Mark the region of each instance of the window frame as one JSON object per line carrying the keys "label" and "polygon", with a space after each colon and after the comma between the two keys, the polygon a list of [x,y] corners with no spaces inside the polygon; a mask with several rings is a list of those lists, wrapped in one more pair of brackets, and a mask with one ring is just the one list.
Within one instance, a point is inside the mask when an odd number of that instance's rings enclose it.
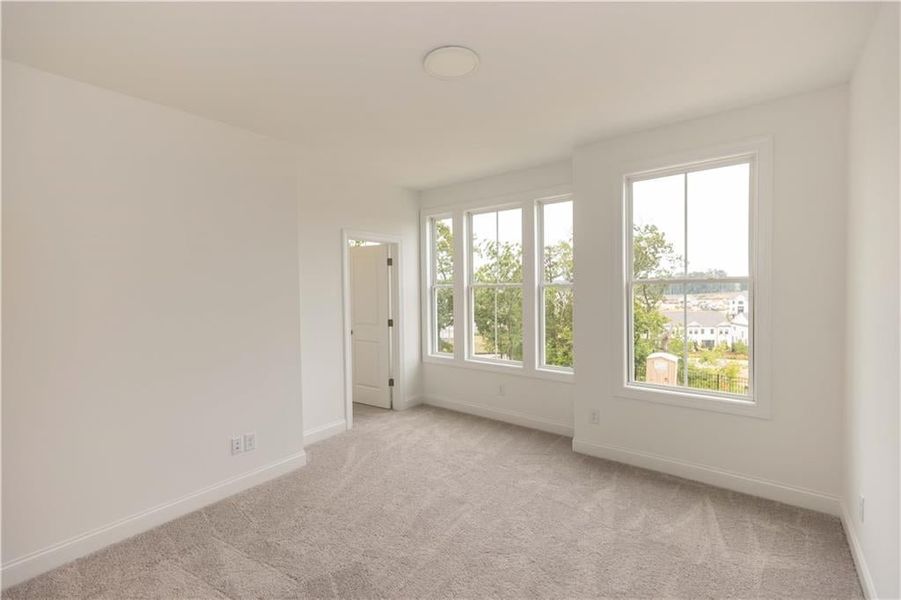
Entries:
{"label": "window frame", "polygon": [[[574,374],[574,368],[547,364],[545,359],[546,347],[546,289],[551,288],[572,289],[574,298],[575,273],[573,279],[567,282],[546,282],[544,264],[545,254],[544,223],[545,225],[544,210],[545,206],[559,203],[570,202],[576,207],[571,193],[559,196],[535,200],[536,220],[535,218],[536,248],[537,253],[536,262],[536,308],[537,325],[536,334],[537,348],[536,355],[537,359],[536,370],[565,374]],[[573,240],[573,249],[575,253],[575,244]]]}
{"label": "window frame", "polygon": [[[574,380],[574,373],[538,368],[536,285],[537,238],[536,207],[538,203],[564,196],[572,197],[572,184],[566,183],[505,194],[476,198],[470,201],[424,207],[420,211],[420,262],[421,282],[420,289],[422,322],[429,325],[421,328],[421,355],[423,363],[571,384]],[[523,362],[491,360],[470,357],[471,313],[470,271],[472,267],[469,249],[470,229],[469,213],[491,212],[519,207],[522,211],[523,276],[522,286],[523,324]],[[429,224],[431,217],[446,218],[452,215],[454,227],[454,294],[455,356],[432,354],[431,313],[431,236]]]}
{"label": "window frame", "polygon": [[458,342],[456,336],[456,318],[454,318],[454,352],[440,352],[439,347],[440,337],[438,329],[438,322],[437,305],[439,289],[450,289],[454,298],[453,306],[456,314],[456,295],[454,291],[456,275],[456,261],[454,261],[452,278],[450,282],[437,282],[437,260],[435,227],[437,222],[450,219],[453,243],[456,244],[456,236],[453,215],[449,213],[430,215],[427,221],[428,251],[428,326],[429,332],[428,337],[429,341],[428,352],[430,356],[445,359],[453,358]]}
{"label": "window frame", "polygon": [[[620,382],[614,394],[618,398],[639,400],[767,419],[771,417],[770,346],[771,329],[770,290],[771,220],[772,208],[772,139],[759,138],[750,141],[697,150],[631,164],[622,170],[622,232],[620,248],[622,269],[621,282],[622,286],[620,318],[622,324]],[[633,356],[632,339],[632,287],[635,281],[652,284],[656,279],[634,280],[632,268],[632,211],[631,184],[637,181],[737,164],[750,162],[749,185],[749,269],[747,277],[703,278],[669,278],[656,280],[664,283],[748,281],[748,304],[744,313],[748,321],[748,341],[750,361],[748,396],[688,388],[665,386],[632,381]]]}
{"label": "window frame", "polygon": [[[525,321],[526,311],[524,302],[525,286],[525,214],[520,205],[488,207],[466,211],[465,216],[467,225],[466,248],[466,260],[469,267],[466,274],[466,326],[468,333],[466,340],[466,360],[470,362],[503,365],[513,367],[521,367],[525,363],[526,327]],[[522,281],[518,283],[502,282],[486,283],[474,281],[473,255],[472,222],[474,216],[485,214],[496,213],[499,221],[499,213],[512,210],[520,210],[520,244],[523,249],[521,262]],[[524,359],[518,361],[495,358],[488,358],[475,355],[475,333],[476,329],[474,319],[475,293],[477,289],[516,289],[520,290],[523,306],[522,331]]]}

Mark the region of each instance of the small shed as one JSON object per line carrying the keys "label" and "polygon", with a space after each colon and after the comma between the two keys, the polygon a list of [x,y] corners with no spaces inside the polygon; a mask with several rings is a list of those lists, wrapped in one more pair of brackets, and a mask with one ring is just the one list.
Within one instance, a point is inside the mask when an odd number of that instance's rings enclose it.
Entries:
{"label": "small shed", "polygon": [[677,385],[678,381],[678,366],[679,356],[665,352],[656,352],[649,355],[646,360],[646,379],[648,383],[653,383],[665,385]]}

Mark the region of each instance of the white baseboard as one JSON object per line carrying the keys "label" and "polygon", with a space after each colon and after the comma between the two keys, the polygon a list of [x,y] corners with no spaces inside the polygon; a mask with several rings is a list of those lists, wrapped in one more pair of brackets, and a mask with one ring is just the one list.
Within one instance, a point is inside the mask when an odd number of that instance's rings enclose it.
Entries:
{"label": "white baseboard", "polygon": [[864,556],[857,532],[856,522],[846,503],[842,500],[841,505],[841,519],[849,544],[851,552],[865,597],[869,600],[875,600],[878,598],[873,581]]}
{"label": "white baseboard", "polygon": [[556,422],[524,413],[505,409],[500,409],[472,403],[434,396],[423,397],[424,404],[513,424],[569,437],[573,436],[573,425]]}
{"label": "white baseboard", "polygon": [[126,539],[237,493],[306,465],[306,455],[303,450],[286,458],[211,485],[184,496],[92,530],[10,561],[2,566],[2,581],[3,589],[24,581],[112,544]]}
{"label": "white baseboard", "polygon": [[823,493],[696,463],[629,449],[578,440],[573,440],[573,450],[576,452],[623,463],[680,477],[735,491],[838,516],[842,515],[838,497]]}
{"label": "white baseboard", "polygon": [[346,420],[342,418],[326,424],[306,430],[303,433],[305,447],[346,431]]}

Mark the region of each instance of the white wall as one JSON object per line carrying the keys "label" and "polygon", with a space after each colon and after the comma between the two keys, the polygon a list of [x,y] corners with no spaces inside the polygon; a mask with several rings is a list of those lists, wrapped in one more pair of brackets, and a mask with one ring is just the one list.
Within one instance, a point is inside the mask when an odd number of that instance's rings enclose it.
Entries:
{"label": "white wall", "polygon": [[[167,504],[204,488],[282,461],[271,473],[303,464],[295,159],[286,146],[221,124],[4,61],[3,68],[3,332],[2,483],[4,585],[8,585],[260,480],[261,472],[172,506]],[[230,457],[229,436],[248,431],[257,432],[256,452]],[[96,534],[42,553],[48,547],[94,530]],[[135,514],[140,517],[101,531],[96,530]]]}
{"label": "white wall", "polygon": [[403,409],[419,402],[420,388],[419,333],[419,260],[418,215],[415,193],[377,181],[368,180],[334,169],[319,169],[311,166],[316,159],[302,160],[297,168],[299,175],[299,242],[301,277],[301,342],[304,374],[303,387],[305,432],[312,440],[343,431],[345,414],[341,244],[343,228],[402,237],[403,246],[404,330],[405,398],[395,398],[395,408]]}
{"label": "white wall", "polygon": [[[423,365],[423,398],[426,403],[568,435],[572,434],[572,415],[573,383],[533,378],[522,375],[493,372],[457,365],[446,365],[426,361]],[[510,195],[534,192],[539,198],[542,191],[570,185],[572,181],[572,162],[568,160],[420,192],[420,204],[423,209],[453,207],[483,201],[488,205]],[[503,395],[499,394],[501,386],[505,387]]]}
{"label": "white wall", "polygon": [[[844,208],[846,187],[847,89],[842,86],[579,147],[574,156],[576,267],[577,282],[575,341],[576,370],[575,445],[576,449],[836,513],[841,481],[844,291]],[[623,377],[616,338],[621,335],[623,315],[619,314],[621,266],[617,264],[615,248],[621,241],[622,171],[631,162],[761,137],[772,136],[774,152],[774,200],[772,262],[772,417],[763,419],[615,397],[613,390]],[[601,424],[590,425],[589,416],[593,409],[601,410]]]}
{"label": "white wall", "polygon": [[[884,5],[855,72],[850,88],[849,202],[847,208],[848,237],[847,252],[847,388],[845,509],[866,587],[881,599],[901,596],[899,540],[899,417],[899,266],[899,5]],[[860,523],[858,505],[860,496],[865,496],[865,521]]]}

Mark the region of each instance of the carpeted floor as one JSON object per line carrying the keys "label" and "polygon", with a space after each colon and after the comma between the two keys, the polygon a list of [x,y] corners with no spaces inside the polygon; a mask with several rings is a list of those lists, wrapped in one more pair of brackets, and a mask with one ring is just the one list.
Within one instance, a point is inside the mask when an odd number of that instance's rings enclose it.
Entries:
{"label": "carpeted floor", "polygon": [[309,447],[309,466],[7,590],[4,599],[88,598],[95,599],[162,598],[476,598],[858,598],[862,596],[840,521],[832,517],[572,453],[570,439],[429,407],[397,412],[357,407],[354,431]]}

